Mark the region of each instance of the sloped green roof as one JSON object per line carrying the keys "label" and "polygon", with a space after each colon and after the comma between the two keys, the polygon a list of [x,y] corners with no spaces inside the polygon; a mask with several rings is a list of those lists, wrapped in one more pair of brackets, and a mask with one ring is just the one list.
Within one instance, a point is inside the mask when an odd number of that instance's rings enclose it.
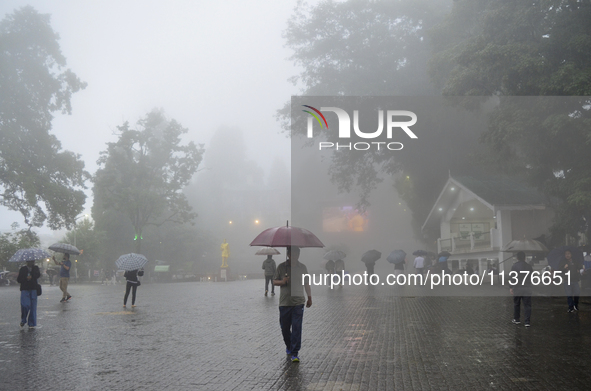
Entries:
{"label": "sloped green roof", "polygon": [[454,179],[463,185],[478,196],[492,205],[549,205],[549,200],[536,189],[515,179],[507,177],[454,177]]}

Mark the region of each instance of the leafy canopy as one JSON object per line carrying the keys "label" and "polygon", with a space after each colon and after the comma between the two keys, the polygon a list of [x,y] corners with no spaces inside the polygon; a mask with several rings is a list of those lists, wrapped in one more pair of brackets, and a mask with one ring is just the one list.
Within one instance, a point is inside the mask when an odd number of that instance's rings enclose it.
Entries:
{"label": "leafy canopy", "polygon": [[23,215],[25,222],[29,227],[42,226],[46,221],[51,230],[72,226],[76,215],[82,211],[85,198],[82,188],[88,175],[84,170],[84,164],[79,155],[62,150],[59,140],[51,134],[53,113],[57,111],[70,114],[71,110],[70,101],[72,94],[86,87],[70,69],[64,69],[66,62],[58,44],[59,36],[51,28],[49,15],[42,15],[29,6],[17,10],[0,22],[0,204]]}
{"label": "leafy canopy", "polygon": [[191,209],[182,190],[187,185],[200,164],[204,150],[192,142],[182,145],[181,136],[188,131],[174,120],[167,120],[162,111],[153,110],[137,122],[137,129],[131,129],[128,122],[118,127],[119,138],[117,142],[107,144],[107,150],[103,151],[98,162],[100,166],[94,178],[94,186],[95,204],[93,208],[94,217],[98,220],[111,209],[119,212],[128,218],[134,228],[137,245],[136,252],[140,253],[143,228],[148,225],[160,225],[165,222],[186,223],[194,219],[196,215]]}

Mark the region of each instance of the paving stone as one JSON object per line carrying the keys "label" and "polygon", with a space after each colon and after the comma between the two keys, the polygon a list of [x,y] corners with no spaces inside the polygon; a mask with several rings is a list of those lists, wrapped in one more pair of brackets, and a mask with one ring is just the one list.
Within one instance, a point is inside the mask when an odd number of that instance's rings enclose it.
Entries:
{"label": "paving stone", "polygon": [[386,289],[337,289],[333,291],[314,289],[314,306],[305,310],[301,362],[293,365],[285,354],[279,327],[278,295],[263,297],[262,280],[223,283],[191,283],[143,284],[138,290],[137,308],[122,309],[124,286],[71,285],[69,290],[74,297],[69,303],[59,303],[61,293],[58,288],[45,286],[38,307],[38,329],[19,328],[19,288],[0,287],[0,389],[41,390],[356,390],[542,390],[553,389],[588,390],[591,383],[589,352],[591,348],[591,308],[586,304],[576,314],[567,314],[565,298],[534,297],[531,329],[511,324],[512,299],[504,296],[474,297],[395,297]]}

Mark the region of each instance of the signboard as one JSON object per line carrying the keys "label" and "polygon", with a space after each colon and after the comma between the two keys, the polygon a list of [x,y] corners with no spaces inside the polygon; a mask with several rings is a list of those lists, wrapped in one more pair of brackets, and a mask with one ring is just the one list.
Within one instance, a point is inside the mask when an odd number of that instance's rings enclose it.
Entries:
{"label": "signboard", "polygon": [[169,272],[170,265],[156,265],[154,271],[157,272]]}

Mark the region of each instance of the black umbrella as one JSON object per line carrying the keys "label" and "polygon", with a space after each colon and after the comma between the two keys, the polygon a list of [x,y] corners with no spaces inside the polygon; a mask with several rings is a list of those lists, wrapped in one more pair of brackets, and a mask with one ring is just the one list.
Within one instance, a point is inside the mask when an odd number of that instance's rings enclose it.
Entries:
{"label": "black umbrella", "polygon": [[570,251],[572,256],[572,260],[574,264],[579,265],[583,265],[584,258],[583,253],[580,249],[574,246],[564,246],[553,249],[547,256],[549,266],[551,266],[553,270],[558,270],[560,262],[564,259],[564,255],[566,251]]}
{"label": "black umbrella", "polygon": [[448,257],[452,255],[450,253],[446,251],[443,251],[438,254],[438,258],[443,257]]}
{"label": "black umbrella", "polygon": [[379,258],[380,260],[382,253],[376,250],[370,250],[368,251],[362,255],[362,257],[361,261],[365,263],[375,263]]}
{"label": "black umbrella", "polygon": [[424,250],[418,250],[414,252],[413,251],[412,255],[419,256],[424,256],[429,255],[429,252]]}

